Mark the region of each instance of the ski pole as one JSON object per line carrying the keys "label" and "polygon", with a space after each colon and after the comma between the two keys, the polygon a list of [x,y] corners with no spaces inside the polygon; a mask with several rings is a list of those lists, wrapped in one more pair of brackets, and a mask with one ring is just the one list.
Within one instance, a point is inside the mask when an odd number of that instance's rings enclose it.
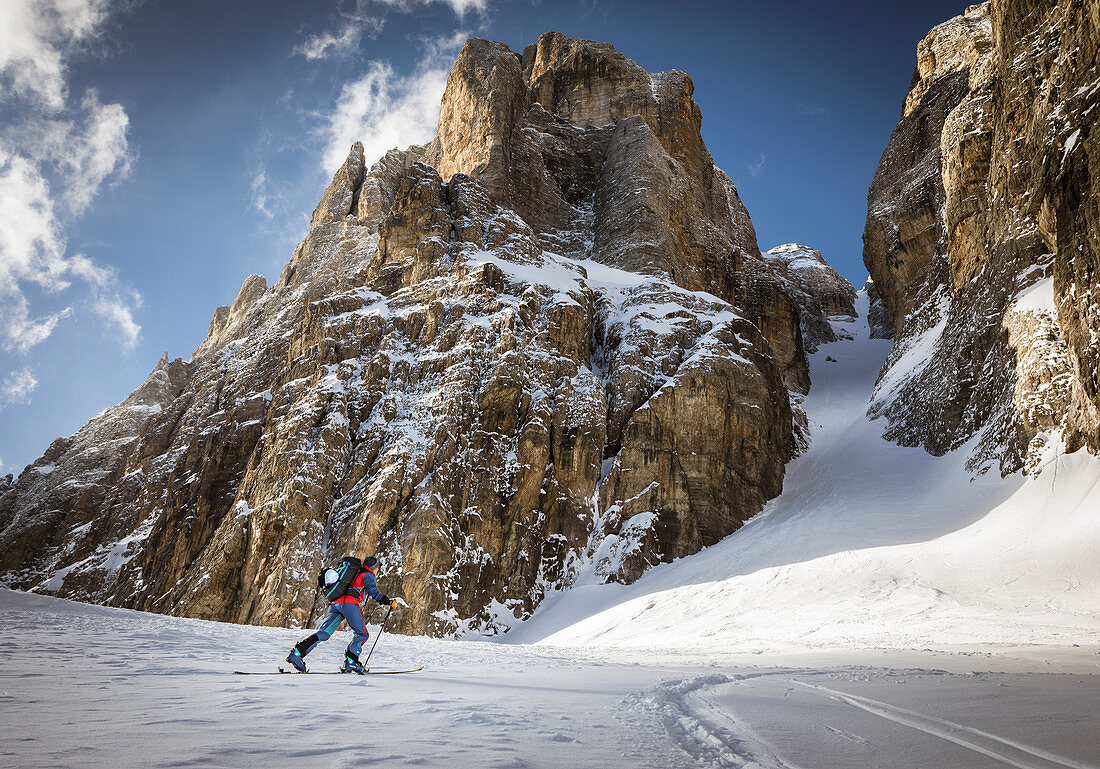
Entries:
{"label": "ski pole", "polygon": [[391,604],[386,616],[380,626],[380,627],[370,651],[364,664],[365,669],[369,672],[369,667],[366,666],[375,648],[385,626],[393,610],[392,606]]}

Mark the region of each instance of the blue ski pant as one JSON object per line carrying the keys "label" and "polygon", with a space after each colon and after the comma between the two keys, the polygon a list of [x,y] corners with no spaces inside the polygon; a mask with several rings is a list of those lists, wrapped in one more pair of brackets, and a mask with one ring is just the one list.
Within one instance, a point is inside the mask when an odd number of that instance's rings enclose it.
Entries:
{"label": "blue ski pant", "polygon": [[[364,643],[368,640],[369,635],[361,609],[360,605],[351,603],[334,603],[329,605],[327,614],[316,632],[317,643],[327,640],[340,626],[341,622],[346,621],[354,634],[353,639],[348,648],[351,653],[358,656]],[[312,645],[308,651],[312,650]]]}

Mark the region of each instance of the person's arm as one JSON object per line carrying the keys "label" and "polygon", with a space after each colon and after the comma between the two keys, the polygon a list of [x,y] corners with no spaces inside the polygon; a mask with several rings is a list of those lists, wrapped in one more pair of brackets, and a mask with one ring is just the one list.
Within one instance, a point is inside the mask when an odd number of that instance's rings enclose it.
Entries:
{"label": "person's arm", "polygon": [[369,572],[363,572],[363,582],[365,591],[369,596],[380,604],[391,605],[391,599],[381,593],[377,586],[377,582],[375,576]]}

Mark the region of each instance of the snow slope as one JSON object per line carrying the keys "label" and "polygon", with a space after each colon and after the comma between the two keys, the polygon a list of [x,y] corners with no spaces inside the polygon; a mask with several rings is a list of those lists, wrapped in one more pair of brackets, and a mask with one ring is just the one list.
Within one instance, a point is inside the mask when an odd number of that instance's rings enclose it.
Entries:
{"label": "snow slope", "polygon": [[866,323],[867,297],[861,291],[856,322],[833,324],[844,340],[825,345],[811,359],[812,391],[804,403],[813,434],[808,452],[788,465],[783,494],[734,535],[694,556],[654,568],[631,586],[584,584],[547,599],[531,619],[508,634],[507,641],[600,646],[665,647],[699,646],[709,650],[762,650],[849,647],[915,648],[957,643],[1056,644],[1100,643],[1100,461],[1083,451],[1070,455],[1053,450],[1036,477],[972,476],[964,467],[969,445],[941,458],[882,440],[885,422],[868,420],[865,412],[890,341],[869,339]]}

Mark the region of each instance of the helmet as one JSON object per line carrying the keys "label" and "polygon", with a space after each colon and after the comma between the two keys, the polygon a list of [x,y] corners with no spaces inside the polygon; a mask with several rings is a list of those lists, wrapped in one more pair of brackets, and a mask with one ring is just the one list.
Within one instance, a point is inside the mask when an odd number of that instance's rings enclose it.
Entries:
{"label": "helmet", "polygon": [[376,569],[378,564],[378,559],[374,556],[367,556],[362,562],[364,568]]}

